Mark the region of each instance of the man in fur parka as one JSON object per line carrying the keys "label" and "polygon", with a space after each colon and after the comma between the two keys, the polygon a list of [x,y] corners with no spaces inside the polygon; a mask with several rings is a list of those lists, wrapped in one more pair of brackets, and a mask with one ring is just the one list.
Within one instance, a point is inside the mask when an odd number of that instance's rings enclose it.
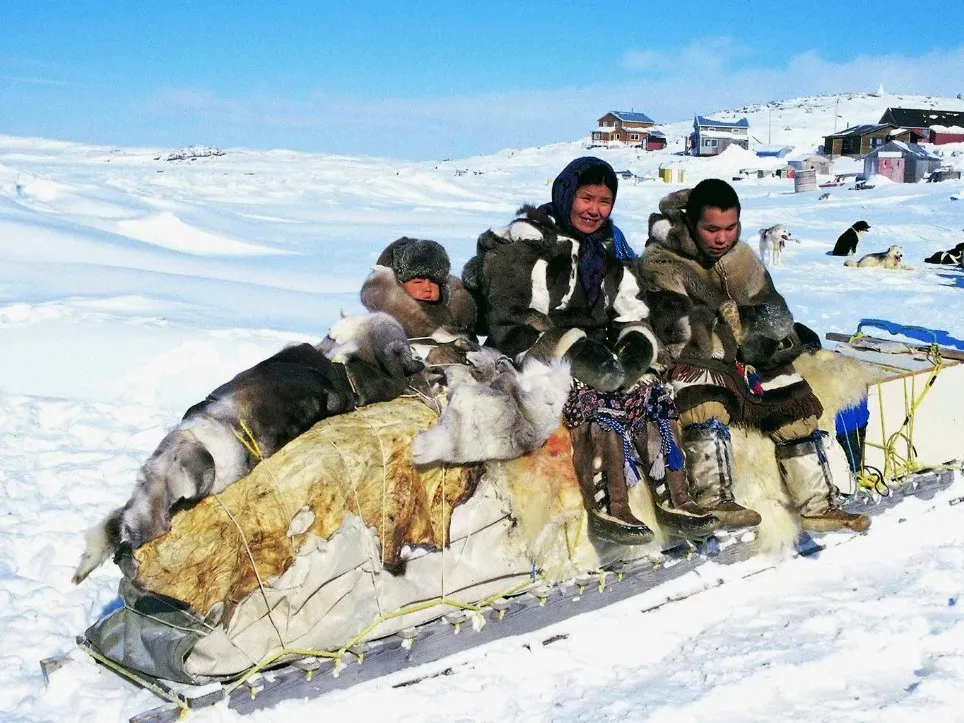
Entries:
{"label": "man in fur parka", "polygon": [[870,518],[845,512],[835,502],[836,492],[816,425],[823,408],[806,381],[795,372],[792,362],[812,340],[812,332],[797,324],[762,263],[750,246],[740,240],[740,200],[731,185],[719,179],[706,179],[693,188],[674,192],[660,201],[660,213],[650,217],[650,239],[638,264],[647,285],[653,329],[660,340],[679,411],[691,490],[698,503],[710,509],[732,527],[759,524],[760,515],[735,503],[732,493],[732,455],[729,436],[729,424],[760,429],[774,440],[779,468],[804,529],[822,531],[842,529],[865,530]]}
{"label": "man in fur parka", "polygon": [[652,375],[646,377],[656,353],[657,341],[648,323],[648,311],[634,265],[635,255],[610,217],[619,184],[612,167],[596,157],[574,159],[553,182],[551,202],[538,207],[524,206],[509,226],[484,232],[478,240],[477,253],[463,268],[463,282],[476,298],[479,310],[479,333],[487,335],[486,343],[515,360],[567,358],[575,382],[562,418],[572,435],[574,464],[586,506],[590,530],[598,537],[622,544],[643,544],[653,539],[653,532],[630,511],[625,464],[645,463],[657,502],[657,519],[682,534],[705,535],[719,524],[719,520],[697,506],[687,494],[681,453],[673,435],[674,414],[671,400]]}
{"label": "man in fur parka", "polygon": [[476,304],[472,297],[463,287],[461,280],[450,274],[450,260],[443,246],[432,240],[401,237],[384,249],[361,289],[361,303],[370,311],[384,311],[398,320],[416,349],[429,364],[442,364],[462,361],[460,352],[475,345]]}

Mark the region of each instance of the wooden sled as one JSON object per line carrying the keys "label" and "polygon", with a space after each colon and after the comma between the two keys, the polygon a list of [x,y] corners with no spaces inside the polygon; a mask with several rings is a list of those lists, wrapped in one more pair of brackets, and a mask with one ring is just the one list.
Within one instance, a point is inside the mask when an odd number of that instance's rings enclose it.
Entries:
{"label": "wooden sled", "polygon": [[[769,440],[755,433],[734,435],[738,499],[761,511],[765,520],[756,533],[713,537],[698,544],[662,536],[649,548],[622,548],[589,540],[564,431],[531,456],[488,466],[480,479],[459,468],[424,480],[406,457],[411,430],[432,424],[431,415],[410,400],[362,410],[360,418],[327,420],[214,499],[179,514],[170,534],[135,552],[138,564],[127,576],[148,591],[147,603],[184,607],[187,620],[207,626],[202,674],[178,681],[127,665],[113,655],[138,637],[121,625],[107,640],[88,631],[78,645],[107,668],[158,695],[165,703],[131,721],[172,721],[187,711],[227,699],[229,707],[245,712],[359,683],[501,638],[532,632],[555,622],[640,594],[643,609],[653,609],[723,582],[691,574],[688,586],[670,593],[664,583],[691,573],[708,560],[736,566],[727,579],[746,576],[778,564],[777,557],[762,555],[790,537],[798,555],[808,555],[852,538],[841,534],[815,540],[791,524]],[[960,457],[962,366],[949,350],[934,364],[903,352],[877,360],[880,350],[863,348],[848,336],[848,345],[835,354],[823,350],[798,366],[828,408],[820,426],[832,425],[836,410],[862,395],[832,387],[869,384],[870,419],[881,418],[880,428],[868,426],[865,466],[891,471],[885,489],[862,487],[845,507],[875,516],[909,496],[930,497],[954,482],[953,460]],[[256,623],[278,625],[267,613],[292,603],[284,587],[324,569],[321,586],[301,597],[349,601],[346,608],[369,616],[345,615],[340,629],[318,631],[298,620],[282,627],[304,636],[291,641],[250,643],[244,636]],[[373,441],[381,460],[392,459],[392,479],[359,448],[357,465],[349,462],[349,443],[382,426],[395,429],[395,442]],[[230,532],[247,541],[205,567],[205,556],[180,557],[200,533],[222,542]],[[846,456],[836,447],[830,459],[836,481],[851,478]],[[654,519],[644,484],[637,486],[633,504],[648,523]],[[219,651],[247,644],[250,663],[220,660]],[[903,453],[895,442],[905,442],[916,469],[885,460]],[[389,599],[398,615],[384,616],[362,607]],[[314,466],[333,476],[330,490],[316,488]],[[939,391],[918,399],[903,386],[919,384]],[[850,370],[844,382],[817,372],[828,367]],[[305,458],[306,450],[323,448],[333,461]],[[403,519],[402,510],[426,510],[428,520]],[[909,398],[915,406],[909,423],[898,407]],[[403,560],[414,576],[384,568]],[[939,427],[939,437],[925,445],[919,435]],[[302,497],[277,499],[293,483]],[[251,503],[249,514],[232,507],[234,499]],[[44,662],[45,676],[63,662],[57,659]],[[871,443],[884,440],[879,461]],[[186,568],[194,577],[178,589]],[[348,507],[336,509],[335,500],[349,500]],[[222,592],[212,592],[210,581],[218,581]],[[396,587],[416,590],[405,598]]]}

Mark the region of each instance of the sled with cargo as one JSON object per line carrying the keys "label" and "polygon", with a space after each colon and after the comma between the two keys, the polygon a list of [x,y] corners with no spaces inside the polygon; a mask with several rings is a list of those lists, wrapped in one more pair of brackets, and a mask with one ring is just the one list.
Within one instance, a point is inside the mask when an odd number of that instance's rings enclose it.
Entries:
{"label": "sled with cargo", "polygon": [[[472,466],[415,468],[409,451],[414,434],[433,425],[438,414],[416,398],[400,398],[323,421],[271,457],[261,461],[250,475],[174,517],[170,532],[121,559],[120,605],[78,637],[78,650],[92,656],[105,670],[158,695],[159,706],[131,718],[138,722],[174,720],[193,709],[220,703],[244,713],[395,674],[392,685],[403,686],[452,671],[446,656],[501,639],[523,636],[526,643],[548,645],[565,637],[565,630],[532,638],[534,631],[633,596],[646,611],[774,566],[789,555],[810,555],[853,538],[847,532],[815,538],[800,532],[788,510],[769,439],[753,432],[734,436],[737,498],[760,512],[764,521],[757,529],[694,541],[675,539],[657,525],[645,483],[632,488],[634,509],[658,533],[653,544],[637,547],[612,545],[589,537],[566,430],[559,429],[540,449],[517,459]],[[964,499],[949,488],[960,475],[964,438],[964,353],[929,342],[909,344],[867,336],[861,327],[855,335],[827,334],[838,346],[801,357],[797,365],[826,407],[821,428],[834,429],[841,412],[865,401],[867,426],[858,450],[850,429],[836,429],[847,445],[827,444],[835,481],[848,496],[847,510],[881,515],[910,495],[952,505]],[[66,661],[64,657],[42,663],[46,676]]]}

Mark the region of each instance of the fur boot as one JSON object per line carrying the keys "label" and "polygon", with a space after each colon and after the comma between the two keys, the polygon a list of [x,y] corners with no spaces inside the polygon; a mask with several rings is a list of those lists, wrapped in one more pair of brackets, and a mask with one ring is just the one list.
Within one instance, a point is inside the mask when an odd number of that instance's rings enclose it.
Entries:
{"label": "fur boot", "polygon": [[733,455],[728,429],[715,419],[709,422],[689,425],[683,431],[683,447],[685,454],[689,479],[696,503],[701,507],[711,511],[721,522],[725,529],[738,529],[760,525],[761,517],[757,512],[739,505],[734,499],[732,491],[733,479]]}
{"label": "fur boot", "polygon": [[[720,519],[696,503],[692,498],[689,491],[684,468],[674,469],[663,460],[662,469],[655,471],[654,461],[661,454],[664,443],[659,426],[653,422],[648,422],[645,433],[636,435],[633,441],[640,459],[649,470],[649,474],[645,475],[652,495],[655,515],[659,525],[675,536],[687,538],[703,538],[721,526]],[[678,425],[673,425],[666,430],[678,437]]]}
{"label": "fur boot", "polygon": [[592,423],[588,422],[570,430],[573,447],[573,462],[586,508],[589,530],[595,537],[622,545],[645,545],[654,539],[654,532],[635,516],[630,508],[628,490],[624,471],[625,461],[622,436]]}
{"label": "fur boot", "polygon": [[822,432],[818,431],[810,436],[776,445],[776,456],[781,476],[788,489],[793,506],[800,515],[801,525],[805,530],[824,532],[847,529],[864,532],[870,525],[870,518],[864,515],[848,513],[834,503],[837,491],[833,484],[829,466],[822,445]]}

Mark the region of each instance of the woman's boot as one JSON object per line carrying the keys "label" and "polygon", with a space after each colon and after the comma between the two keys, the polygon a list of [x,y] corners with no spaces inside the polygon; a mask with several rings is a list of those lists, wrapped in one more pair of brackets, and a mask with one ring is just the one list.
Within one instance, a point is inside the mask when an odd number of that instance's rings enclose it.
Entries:
{"label": "woman's boot", "polygon": [[615,543],[626,545],[646,545],[654,539],[654,534],[648,526],[634,516],[630,508],[624,470],[625,460],[621,435],[603,429],[594,423],[586,423],[570,429],[573,448],[573,461],[587,513],[589,530],[595,537]]}
{"label": "woman's boot", "polygon": [[634,439],[636,450],[645,468],[645,475],[653,497],[657,522],[671,533],[686,538],[700,538],[708,536],[721,527],[722,521],[710,511],[697,504],[690,495],[681,453],[676,441],[678,436],[678,423],[667,423],[662,430],[656,422],[648,422],[645,433],[638,434]]}
{"label": "woman's boot", "polygon": [[823,432],[817,431],[807,437],[777,444],[776,456],[782,479],[786,485],[795,509],[799,513],[803,530],[822,532],[843,530],[864,531],[870,527],[870,518],[864,515],[847,512],[836,504],[835,499],[837,494],[822,443]]}
{"label": "woman's boot", "polygon": [[713,419],[708,422],[688,425],[683,431],[683,444],[688,475],[694,499],[699,506],[710,511],[720,519],[724,528],[733,530],[760,525],[761,517],[756,511],[743,507],[735,502],[732,491],[733,475],[733,458],[730,437],[728,428],[717,420]]}

